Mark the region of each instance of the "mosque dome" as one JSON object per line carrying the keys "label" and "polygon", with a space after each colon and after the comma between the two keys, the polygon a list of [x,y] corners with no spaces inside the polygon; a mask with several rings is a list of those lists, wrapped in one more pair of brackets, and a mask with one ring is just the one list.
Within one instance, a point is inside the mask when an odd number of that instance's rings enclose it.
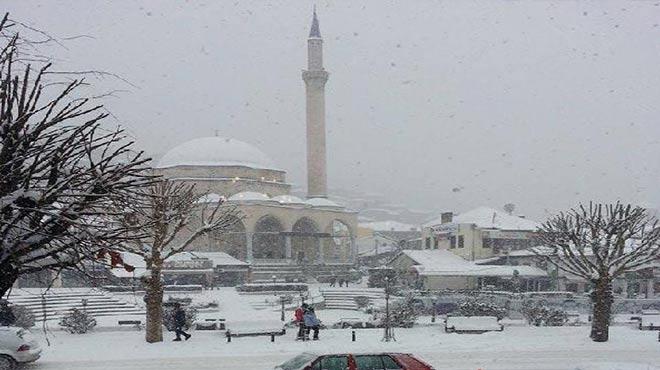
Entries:
{"label": "mosque dome", "polygon": [[240,201],[244,202],[257,201],[269,201],[271,200],[268,195],[263,193],[248,191],[244,191],[246,192],[241,192],[233,195],[227,200],[232,201]]}
{"label": "mosque dome", "polygon": [[335,202],[325,198],[311,198],[306,201],[306,203],[314,207],[336,208],[343,208],[342,206]]}
{"label": "mosque dome", "polygon": [[168,151],[161,159],[156,168],[166,168],[178,166],[241,166],[258,169],[275,169],[274,163],[268,156],[258,149],[251,145],[242,141],[230,138],[216,137],[206,137],[194,139],[181,144]]}
{"label": "mosque dome", "polygon": [[291,195],[281,195],[274,197],[271,199],[278,202],[281,204],[301,204],[301,205],[305,204],[305,200],[304,202],[301,198]]}

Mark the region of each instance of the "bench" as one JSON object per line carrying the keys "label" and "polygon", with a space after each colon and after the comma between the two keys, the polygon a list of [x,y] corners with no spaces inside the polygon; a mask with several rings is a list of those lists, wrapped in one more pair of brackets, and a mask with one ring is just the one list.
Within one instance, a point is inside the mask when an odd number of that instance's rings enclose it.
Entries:
{"label": "bench", "polygon": [[214,319],[205,319],[202,321],[195,321],[194,326],[196,330],[226,330],[226,323],[225,319]]}
{"label": "bench", "polygon": [[267,320],[262,320],[249,321],[245,320],[230,320],[226,327],[226,336],[229,338],[233,337],[254,336],[270,336],[272,335],[276,336],[283,335],[287,332],[284,327],[284,323],[278,320]]}
{"label": "bench", "polygon": [[230,337],[234,338],[237,337],[243,337],[266,336],[281,336],[286,334],[286,328],[281,329],[251,330],[244,330],[238,331],[230,330],[226,330],[225,335],[226,337]]}
{"label": "bench", "polygon": [[449,316],[445,321],[445,332],[449,333],[470,334],[479,334],[491,331],[503,331],[504,329],[503,325],[499,323],[497,317],[491,316]]}
{"label": "bench", "polygon": [[641,318],[638,325],[640,331],[641,330],[660,330],[660,315],[650,315],[642,314],[640,318]]}
{"label": "bench", "polygon": [[118,325],[121,327],[125,327],[130,326],[137,329],[138,330],[142,330],[142,321],[140,320],[118,320]]}

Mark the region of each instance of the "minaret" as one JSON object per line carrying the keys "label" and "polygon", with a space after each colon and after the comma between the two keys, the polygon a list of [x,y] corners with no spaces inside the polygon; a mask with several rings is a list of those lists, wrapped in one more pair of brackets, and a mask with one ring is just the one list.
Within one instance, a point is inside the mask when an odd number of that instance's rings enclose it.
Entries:
{"label": "minaret", "polygon": [[306,128],[307,150],[307,198],[323,197],[327,197],[326,158],[325,131],[325,86],[329,74],[324,70],[323,65],[322,47],[323,43],[320,32],[318,19],[314,8],[312,24],[308,40],[308,69],[303,71],[302,75],[306,88]]}

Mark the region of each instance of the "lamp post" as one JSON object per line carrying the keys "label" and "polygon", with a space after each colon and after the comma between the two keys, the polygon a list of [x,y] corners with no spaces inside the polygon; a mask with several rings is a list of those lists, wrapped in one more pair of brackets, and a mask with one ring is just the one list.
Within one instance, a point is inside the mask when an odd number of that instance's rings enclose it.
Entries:
{"label": "lamp post", "polygon": [[276,285],[277,276],[276,275],[272,275],[273,285]]}
{"label": "lamp post", "polygon": [[382,340],[386,342],[395,341],[394,335],[392,331],[390,319],[389,298],[390,300],[390,280],[388,276],[384,277],[385,283],[385,304],[386,302],[385,311],[386,314],[385,319],[385,329],[384,336]]}
{"label": "lamp post", "polygon": [[284,322],[285,320],[285,301],[286,297],[285,296],[281,296],[280,298],[281,302],[281,321]]}

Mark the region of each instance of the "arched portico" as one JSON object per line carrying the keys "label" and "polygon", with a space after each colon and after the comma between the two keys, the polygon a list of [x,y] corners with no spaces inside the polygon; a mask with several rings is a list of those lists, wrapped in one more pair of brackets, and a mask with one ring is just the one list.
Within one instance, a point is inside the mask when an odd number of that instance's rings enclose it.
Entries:
{"label": "arched portico", "polygon": [[233,216],[231,220],[231,225],[228,229],[221,232],[215,232],[211,234],[211,238],[213,241],[213,248],[218,251],[224,252],[240,260],[245,261],[247,257],[247,243],[246,228],[243,222],[237,217]]}
{"label": "arched portico", "polygon": [[324,263],[348,263],[352,261],[352,252],[354,241],[353,232],[348,224],[342,220],[338,219],[333,219],[326,228],[326,233],[330,236],[324,239],[322,251]]}
{"label": "arched portico", "polygon": [[293,261],[298,264],[303,265],[316,263],[320,255],[320,248],[321,244],[320,239],[320,231],[317,223],[309,217],[303,217],[294,223],[290,234],[291,242],[291,257]]}
{"label": "arched portico", "polygon": [[283,223],[276,217],[272,215],[265,215],[256,221],[252,235],[252,256],[255,260],[260,259],[286,259],[286,247]]}

